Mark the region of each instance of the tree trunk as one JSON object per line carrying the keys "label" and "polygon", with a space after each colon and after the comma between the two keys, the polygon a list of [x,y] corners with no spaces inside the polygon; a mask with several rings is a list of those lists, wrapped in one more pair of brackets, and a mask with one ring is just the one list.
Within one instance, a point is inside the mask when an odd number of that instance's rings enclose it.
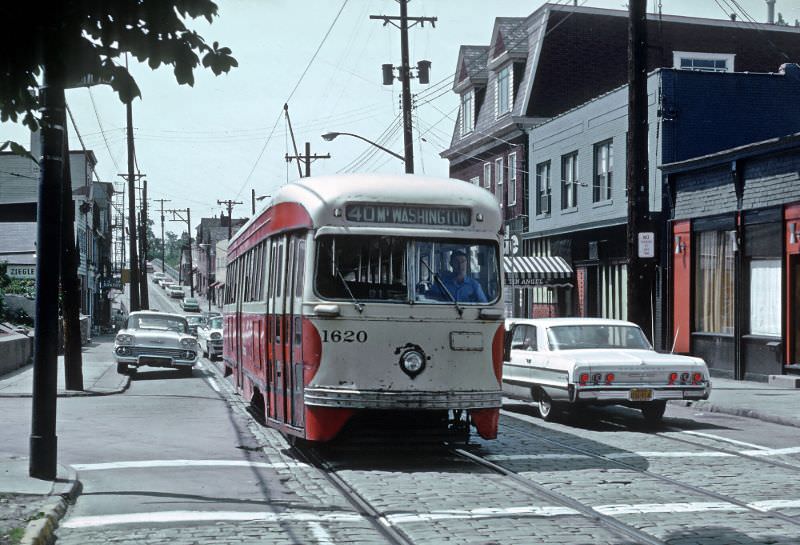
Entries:
{"label": "tree trunk", "polygon": [[75,229],[75,209],[72,190],[68,138],[66,128],[66,115],[62,121],[64,126],[63,173],[61,204],[61,248],[62,246],[60,273],[62,304],[62,318],[64,322],[64,357],[65,387],[69,390],[83,390],[82,359],[80,321],[80,284],[78,276],[79,256],[76,248]]}

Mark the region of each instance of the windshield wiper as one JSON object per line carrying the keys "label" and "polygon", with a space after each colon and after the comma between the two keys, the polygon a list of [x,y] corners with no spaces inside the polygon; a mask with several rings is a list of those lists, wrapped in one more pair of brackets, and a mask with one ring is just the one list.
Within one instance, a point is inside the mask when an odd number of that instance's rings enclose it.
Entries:
{"label": "windshield wiper", "polygon": [[444,290],[444,292],[454,304],[458,312],[459,316],[463,316],[463,308],[461,307],[456,299],[446,286],[437,273],[433,272],[425,261],[421,259],[420,261],[425,267],[432,276],[435,282],[438,282],[439,286]]}
{"label": "windshield wiper", "polygon": [[339,268],[335,264],[335,272],[337,276],[341,281],[345,288],[348,294],[352,300],[356,309],[360,313],[362,313],[364,308],[364,304],[358,301],[352,292],[347,281],[340,272]]}

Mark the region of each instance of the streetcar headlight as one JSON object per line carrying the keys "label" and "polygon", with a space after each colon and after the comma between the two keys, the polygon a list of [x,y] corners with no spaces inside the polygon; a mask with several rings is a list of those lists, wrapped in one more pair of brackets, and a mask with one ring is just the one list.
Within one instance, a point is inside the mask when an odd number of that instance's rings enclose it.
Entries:
{"label": "streetcar headlight", "polygon": [[423,354],[415,350],[409,350],[402,354],[400,362],[402,370],[412,378],[418,374],[424,369],[425,363],[425,358]]}
{"label": "streetcar headlight", "polygon": [[134,339],[132,335],[128,334],[119,334],[116,338],[116,344],[120,346],[132,346],[134,343]]}
{"label": "streetcar headlight", "polygon": [[185,339],[181,339],[180,343],[182,347],[187,348],[194,347],[196,344],[196,339],[190,338],[183,338]]}

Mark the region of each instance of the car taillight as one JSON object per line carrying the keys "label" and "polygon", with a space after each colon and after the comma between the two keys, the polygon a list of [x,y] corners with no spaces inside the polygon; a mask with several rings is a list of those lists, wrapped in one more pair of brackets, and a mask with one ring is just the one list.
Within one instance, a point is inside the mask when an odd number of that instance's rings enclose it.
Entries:
{"label": "car taillight", "polygon": [[589,378],[589,374],[587,373],[582,373],[579,378],[579,382],[581,386],[585,386],[588,382]]}
{"label": "car taillight", "polygon": [[697,385],[702,383],[703,375],[699,372],[695,372],[692,377],[692,384]]}
{"label": "car taillight", "polygon": [[669,380],[668,384],[670,385],[674,385],[678,378],[678,373],[676,372],[672,372],[669,376]]}
{"label": "car taillight", "polygon": [[607,373],[605,377],[605,383],[609,385],[614,381],[615,377],[616,376],[612,373]]}

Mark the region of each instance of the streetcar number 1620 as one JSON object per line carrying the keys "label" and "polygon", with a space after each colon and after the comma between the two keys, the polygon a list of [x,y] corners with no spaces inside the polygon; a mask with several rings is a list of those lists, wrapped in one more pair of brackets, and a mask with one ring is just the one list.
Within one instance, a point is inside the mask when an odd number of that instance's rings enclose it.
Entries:
{"label": "streetcar number 1620", "polygon": [[367,332],[363,330],[356,331],[350,330],[322,330],[323,336],[322,342],[328,342],[339,343],[341,342],[350,343],[354,342],[363,343],[367,341]]}

